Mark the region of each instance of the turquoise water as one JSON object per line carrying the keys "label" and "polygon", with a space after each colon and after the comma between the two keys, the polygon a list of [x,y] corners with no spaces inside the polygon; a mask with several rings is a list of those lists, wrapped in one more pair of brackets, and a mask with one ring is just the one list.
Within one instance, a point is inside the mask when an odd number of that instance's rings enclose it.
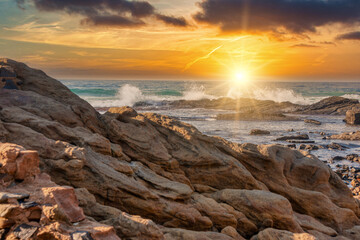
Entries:
{"label": "turquoise water", "polygon": [[360,82],[347,82],[343,83],[335,82],[318,82],[314,83],[302,82],[261,82],[253,83],[248,86],[242,86],[234,87],[232,83],[217,81],[203,81],[199,82],[193,81],[112,81],[80,81],[64,80],[63,83],[69,87],[72,91],[91,103],[94,107],[106,107],[127,105],[132,106],[138,102],[147,102],[156,105],[162,101],[187,100],[197,100],[207,98],[212,99],[222,97],[230,97],[234,98],[243,97],[249,97],[261,100],[273,100],[279,102],[288,101],[299,104],[310,104],[330,96],[342,96],[356,99],[360,99]]}

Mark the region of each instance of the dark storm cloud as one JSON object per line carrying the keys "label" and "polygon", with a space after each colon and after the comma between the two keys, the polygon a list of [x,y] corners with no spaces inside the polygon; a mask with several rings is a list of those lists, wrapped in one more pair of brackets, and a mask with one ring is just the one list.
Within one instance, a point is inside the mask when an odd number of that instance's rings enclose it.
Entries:
{"label": "dark storm cloud", "polygon": [[360,22],[360,0],[203,0],[199,5],[203,11],[196,13],[194,17],[197,21],[220,26],[223,31],[275,31],[279,28],[284,28],[288,31],[293,33],[300,34],[306,32],[315,32],[317,27],[332,23],[357,24]]}
{"label": "dark storm cloud", "polygon": [[[60,11],[70,14],[78,14],[86,17],[80,22],[83,24],[100,25],[109,26],[130,27],[144,25],[145,23],[142,18],[151,17],[155,17],[165,23],[177,26],[187,25],[186,19],[182,18],[171,17],[156,13],[156,9],[148,2],[144,1],[114,0],[27,0],[33,2],[35,6],[38,10],[51,12]],[[16,0],[19,7],[23,7],[25,0]]]}
{"label": "dark storm cloud", "polygon": [[167,24],[180,27],[184,27],[188,26],[188,24],[184,17],[178,17],[168,16],[160,14],[157,14],[156,17],[160,20]]}
{"label": "dark storm cloud", "polygon": [[340,35],[335,39],[339,40],[360,40],[360,31],[355,31],[357,32],[351,32]]}

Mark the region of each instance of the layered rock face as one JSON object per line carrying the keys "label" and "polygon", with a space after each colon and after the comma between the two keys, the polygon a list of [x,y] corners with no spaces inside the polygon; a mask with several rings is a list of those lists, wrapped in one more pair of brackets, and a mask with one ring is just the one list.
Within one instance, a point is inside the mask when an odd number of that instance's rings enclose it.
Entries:
{"label": "layered rock face", "polygon": [[0,235],[1,239],[96,239],[103,239],[116,240],[121,239],[115,234],[115,228],[86,219],[82,209],[78,205],[77,198],[73,187],[61,187],[52,182],[49,175],[40,172],[39,165],[39,157],[37,151],[29,151],[18,145],[6,143],[0,143],[1,182],[0,189]]}
{"label": "layered rock face", "polygon": [[[48,186],[61,189],[52,191],[41,190],[42,200],[63,209],[62,214],[66,215],[69,222],[79,222],[79,226],[83,224],[104,224],[111,226],[105,234],[110,234],[113,228],[118,237],[126,239],[314,239],[351,239],[359,233],[360,217],[359,203],[339,177],[314,156],[277,145],[236,144],[217,138],[205,136],[192,126],[165,116],[150,113],[140,114],[128,107],[110,109],[107,113],[101,115],[86,102],[70,92],[65,86],[38,70],[32,69],[23,64],[8,60],[7,64],[13,68],[22,82],[21,90],[0,89],[0,141],[18,144],[27,149],[35,150],[39,156],[41,170],[47,173],[56,184],[73,187]],[[32,178],[38,174],[38,169],[28,176],[28,172],[5,160],[0,170],[13,177],[3,179],[7,192],[18,193],[25,182],[21,182],[24,176]],[[59,204],[57,191],[72,195],[64,202]],[[42,185],[36,182],[36,176],[34,182],[29,181],[27,187],[42,189]],[[4,228],[13,232],[25,220]],[[34,166],[34,161],[22,159],[29,167]],[[88,229],[80,234],[96,234]],[[55,223],[63,224],[59,219],[51,219]],[[77,208],[76,198],[83,210]],[[83,221],[82,210],[88,219]],[[36,233],[43,225],[37,225]],[[75,208],[78,214],[72,214]]]}

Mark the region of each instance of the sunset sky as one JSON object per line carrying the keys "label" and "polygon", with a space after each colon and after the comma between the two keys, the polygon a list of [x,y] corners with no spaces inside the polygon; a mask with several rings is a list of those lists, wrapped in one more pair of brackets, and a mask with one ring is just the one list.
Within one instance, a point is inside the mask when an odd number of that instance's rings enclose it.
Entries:
{"label": "sunset sky", "polygon": [[264,80],[300,81],[327,80],[335,81],[360,80],[360,0],[170,0],[152,0],[144,1],[110,0],[0,0],[0,57],[6,57],[25,62],[34,67],[40,68],[58,79],[136,79],[199,80],[226,79],[240,72],[246,72],[255,79]]}

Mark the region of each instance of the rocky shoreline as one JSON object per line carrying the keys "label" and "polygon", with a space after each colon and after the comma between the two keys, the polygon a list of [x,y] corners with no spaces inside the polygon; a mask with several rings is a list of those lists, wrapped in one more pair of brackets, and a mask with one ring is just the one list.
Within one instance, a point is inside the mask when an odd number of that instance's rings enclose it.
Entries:
{"label": "rocky shoreline", "polygon": [[[21,84],[15,89],[0,89],[0,128],[1,198],[0,236],[5,239],[187,239],[259,239],[360,239],[360,202],[337,174],[324,163],[307,151],[291,149],[278,144],[262,145],[232,143],[220,138],[206,136],[190,125],[166,116],[150,113],[139,114],[134,109],[126,107],[109,109],[105,114],[101,114],[55,79],[50,78],[43,72],[8,59],[4,64],[14,69]],[[357,103],[341,102],[341,108],[330,106],[327,114],[339,114]],[[320,111],[315,107],[306,111]],[[286,103],[284,109],[293,108]]]}

